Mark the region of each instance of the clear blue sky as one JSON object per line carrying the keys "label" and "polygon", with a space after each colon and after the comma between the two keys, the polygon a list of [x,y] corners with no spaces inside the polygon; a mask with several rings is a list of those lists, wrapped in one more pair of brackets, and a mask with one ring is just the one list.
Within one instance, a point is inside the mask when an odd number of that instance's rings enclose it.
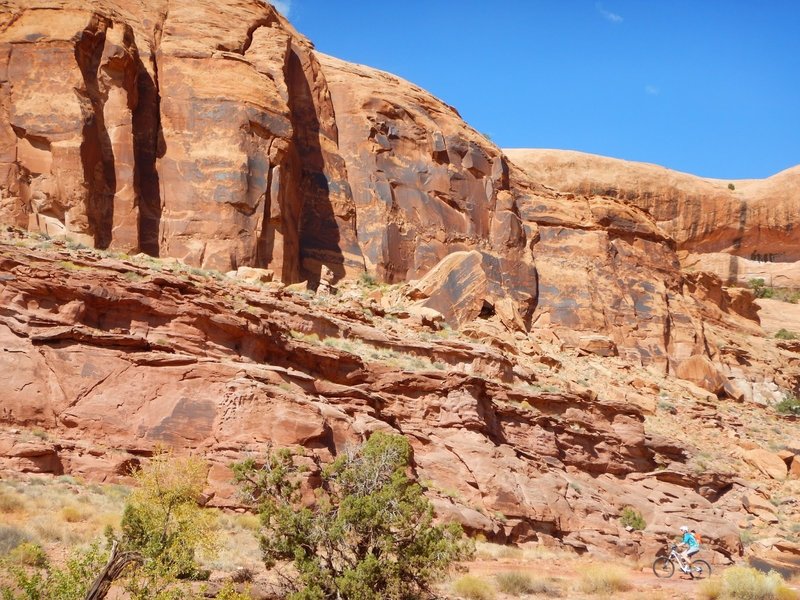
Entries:
{"label": "clear blue sky", "polygon": [[428,90],[459,110],[464,119],[500,146],[572,149],[632,160],[648,162],[707,177],[734,178],[765,177],[800,163],[800,0],[514,0],[487,2],[472,0],[284,0],[280,3],[296,28],[312,40],[320,52],[395,73]]}

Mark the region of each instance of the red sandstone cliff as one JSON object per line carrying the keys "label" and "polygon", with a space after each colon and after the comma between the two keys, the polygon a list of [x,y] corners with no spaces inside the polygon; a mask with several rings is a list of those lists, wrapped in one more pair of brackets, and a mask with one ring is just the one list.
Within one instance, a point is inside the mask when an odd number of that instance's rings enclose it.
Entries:
{"label": "red sandstone cliff", "polygon": [[534,179],[556,190],[588,195],[600,195],[621,200],[645,211],[654,218],[660,228],[675,240],[684,264],[692,268],[713,271],[727,281],[745,283],[749,279],[763,277],[770,285],[800,287],[800,234],[797,229],[800,212],[800,167],[794,167],[763,180],[741,180],[727,181],[706,179],[648,164],[630,162],[572,151],[520,149],[507,149],[504,153]]}

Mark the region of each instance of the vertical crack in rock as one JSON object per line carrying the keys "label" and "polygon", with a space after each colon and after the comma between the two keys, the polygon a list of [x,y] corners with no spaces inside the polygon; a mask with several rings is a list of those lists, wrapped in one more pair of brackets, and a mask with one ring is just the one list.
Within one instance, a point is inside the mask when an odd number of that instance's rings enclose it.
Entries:
{"label": "vertical crack in rock", "polygon": [[310,278],[313,283],[319,282],[322,262],[332,268],[337,279],[343,275],[343,257],[330,256],[328,260],[320,259],[330,251],[334,256],[339,246],[339,233],[331,206],[329,181],[326,174],[322,148],[319,116],[314,100],[312,86],[309,76],[314,76],[305,70],[311,66],[304,63],[297,50],[293,47],[288,58],[287,81],[289,89],[289,103],[294,131],[294,145],[300,161],[299,187],[300,197],[299,207],[302,215],[299,225],[301,276]]}
{"label": "vertical crack in rock", "polygon": [[78,90],[84,121],[80,151],[87,194],[86,198],[87,212],[91,231],[94,237],[96,248],[106,248],[110,245],[113,219],[113,200],[116,189],[116,178],[112,145],[105,125],[103,107],[106,99],[100,91],[98,76],[107,30],[110,24],[105,18],[95,14],[81,36],[75,47],[75,58],[83,77],[84,89]]}
{"label": "vertical crack in rock", "polygon": [[318,61],[311,52],[293,44],[289,58],[287,81],[289,88],[289,102],[294,130],[293,142],[300,162],[299,186],[301,215],[299,231],[300,243],[301,277],[308,278],[313,286],[318,282],[323,264],[331,269],[336,279],[344,277],[349,269],[350,273],[364,271],[364,262],[355,231],[355,207],[344,160],[338,151],[338,131],[333,104],[327,82]]}
{"label": "vertical crack in rock", "polygon": [[[159,236],[162,208],[159,174],[157,168],[157,160],[163,156],[165,151],[165,143],[161,123],[160,104],[161,100],[158,82],[158,67],[155,47],[151,45],[148,59],[152,72],[146,67],[139,51],[135,53],[137,103],[133,110],[132,119],[135,163],[134,184],[139,204],[138,241],[140,250],[152,256],[159,256],[160,252]],[[161,30],[156,30],[156,36]]]}

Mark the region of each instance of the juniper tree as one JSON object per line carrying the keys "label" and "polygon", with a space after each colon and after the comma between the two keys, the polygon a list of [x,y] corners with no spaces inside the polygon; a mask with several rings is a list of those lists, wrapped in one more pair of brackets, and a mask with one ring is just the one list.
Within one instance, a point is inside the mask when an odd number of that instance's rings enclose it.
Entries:
{"label": "juniper tree", "polygon": [[287,583],[289,600],[375,600],[379,599],[404,600],[433,597],[431,584],[445,574],[453,562],[470,554],[472,549],[458,524],[434,525],[432,506],[419,486],[408,475],[412,449],[405,437],[375,432],[366,443],[345,453],[321,471],[313,503],[303,503],[301,486],[305,473],[300,456],[286,449],[269,452],[261,465],[251,458],[233,466],[235,478],[245,498],[259,510],[261,521],[260,544],[265,564],[270,569],[280,561],[290,561],[294,569],[281,571]]}

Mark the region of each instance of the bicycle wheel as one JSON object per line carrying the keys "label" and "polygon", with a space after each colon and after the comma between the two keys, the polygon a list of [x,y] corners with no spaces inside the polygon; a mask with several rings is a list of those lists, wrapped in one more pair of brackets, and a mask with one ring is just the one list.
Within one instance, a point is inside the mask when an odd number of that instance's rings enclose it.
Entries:
{"label": "bicycle wheel", "polygon": [[653,571],[656,576],[660,578],[669,578],[674,574],[675,568],[674,564],[669,558],[663,557],[658,557],[653,564]]}
{"label": "bicycle wheel", "polygon": [[693,579],[706,579],[710,577],[711,573],[711,567],[707,561],[703,560],[696,560],[691,563],[691,568],[690,572]]}

